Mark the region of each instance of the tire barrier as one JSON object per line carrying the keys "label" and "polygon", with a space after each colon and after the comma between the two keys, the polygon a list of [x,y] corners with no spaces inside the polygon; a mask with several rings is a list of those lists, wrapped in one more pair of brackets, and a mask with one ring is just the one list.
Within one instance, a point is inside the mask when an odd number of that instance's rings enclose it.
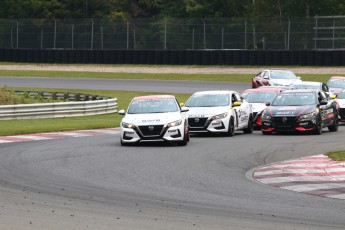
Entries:
{"label": "tire barrier", "polygon": [[[51,118],[83,116],[106,114],[113,113],[117,113],[117,98],[113,98],[103,97],[95,95],[91,95],[74,93],[63,93],[55,92],[57,93],[43,92],[29,92],[28,95],[32,97],[36,96],[40,96],[46,98],[54,99],[69,100],[68,102],[41,103],[29,104],[5,105],[0,105],[0,120],[24,119],[45,118]],[[28,92],[20,92],[16,92],[16,94],[27,94]]]}
{"label": "tire barrier", "polygon": [[57,64],[151,64],[180,65],[252,65],[256,66],[271,65],[278,65],[287,66],[291,65],[306,66],[345,66],[345,50],[301,50],[297,51],[275,50],[67,50],[51,49],[44,50],[22,49],[0,49],[0,62],[46,63]]}

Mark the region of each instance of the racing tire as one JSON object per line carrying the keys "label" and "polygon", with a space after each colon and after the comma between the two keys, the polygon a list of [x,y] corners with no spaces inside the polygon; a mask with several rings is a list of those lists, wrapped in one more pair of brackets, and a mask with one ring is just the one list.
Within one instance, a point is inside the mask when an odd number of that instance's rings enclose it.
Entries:
{"label": "racing tire", "polygon": [[178,141],[178,145],[182,146],[186,146],[189,140],[189,131],[188,127],[185,126],[185,130],[183,140],[179,142]]}
{"label": "racing tire", "polygon": [[126,143],[121,140],[120,142],[121,146],[129,146],[130,144],[131,143]]}
{"label": "racing tire", "polygon": [[228,129],[227,136],[231,136],[230,137],[234,136],[235,130],[234,121],[233,117],[231,117],[229,123]]}
{"label": "racing tire", "polygon": [[262,134],[265,135],[271,135],[272,133],[273,132],[262,131]]}
{"label": "racing tire", "polygon": [[317,121],[316,126],[314,132],[315,135],[321,135],[322,131],[322,125],[321,118],[320,116],[318,117],[316,123]]}
{"label": "racing tire", "polygon": [[253,118],[251,115],[248,121],[248,125],[247,128],[243,129],[243,131],[245,134],[249,134],[253,133],[254,126],[253,122]]}
{"label": "racing tire", "polygon": [[337,115],[334,120],[334,121],[333,125],[329,126],[328,129],[330,132],[334,132],[338,131],[339,125],[339,121],[337,117],[339,115]]}

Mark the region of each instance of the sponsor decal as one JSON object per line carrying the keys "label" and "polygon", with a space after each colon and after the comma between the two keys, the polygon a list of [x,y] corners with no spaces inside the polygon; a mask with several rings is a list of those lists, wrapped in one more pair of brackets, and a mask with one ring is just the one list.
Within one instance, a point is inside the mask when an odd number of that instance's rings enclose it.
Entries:
{"label": "sponsor decal", "polygon": [[202,118],[206,116],[205,114],[191,114],[187,117],[192,118]]}
{"label": "sponsor decal", "polygon": [[160,119],[156,118],[157,119],[150,119],[142,120],[143,123],[152,122],[160,122]]}
{"label": "sponsor decal", "polygon": [[276,115],[293,115],[297,112],[295,111],[280,111],[276,112]]}

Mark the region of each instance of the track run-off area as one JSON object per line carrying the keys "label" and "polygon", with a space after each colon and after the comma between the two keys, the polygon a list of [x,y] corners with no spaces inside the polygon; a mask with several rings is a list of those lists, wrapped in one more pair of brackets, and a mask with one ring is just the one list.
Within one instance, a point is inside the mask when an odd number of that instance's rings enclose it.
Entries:
{"label": "track run-off area", "polygon": [[[345,127],[342,123],[338,132],[329,132],[326,128],[321,135],[295,134],[284,134],[265,136],[258,131],[248,134],[237,132],[234,137],[229,137],[214,135],[192,135],[189,144],[184,147],[165,144],[143,144],[126,147],[120,146],[118,129],[105,132],[89,131],[75,138],[70,134],[62,138],[34,135],[33,141],[15,141],[8,139],[0,144],[0,229],[7,229],[344,229],[345,223],[344,213],[345,201],[339,197],[325,197],[321,195],[286,189],[285,187],[298,185],[275,186],[268,180],[292,167],[297,167],[296,159],[302,159],[307,165],[322,158],[325,152],[345,149],[344,137]],[[108,89],[117,85],[118,80],[93,80],[93,84],[85,84],[86,79],[73,80],[76,85],[62,79],[54,79],[46,85],[52,88],[84,86],[90,89],[99,88]],[[250,87],[249,83],[194,83],[194,88],[190,89],[189,94],[199,90],[228,88],[240,92]],[[0,77],[0,82],[5,81],[7,86],[21,86],[22,82],[40,87],[41,79],[33,78],[24,78]],[[167,81],[160,83],[159,91],[168,92],[173,89],[178,93],[187,91],[188,82]],[[141,81],[133,80],[122,82],[129,91],[139,86]],[[157,87],[157,81],[146,81],[147,86]],[[286,165],[282,168],[272,169],[276,164]],[[153,91],[145,88],[141,91]]]}

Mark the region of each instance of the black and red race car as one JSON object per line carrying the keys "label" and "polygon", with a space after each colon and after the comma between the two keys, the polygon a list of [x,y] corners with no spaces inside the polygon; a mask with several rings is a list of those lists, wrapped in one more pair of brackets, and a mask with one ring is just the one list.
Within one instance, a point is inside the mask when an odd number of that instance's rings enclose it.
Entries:
{"label": "black and red race car", "polygon": [[271,104],[268,105],[262,115],[262,123],[261,130],[263,134],[270,134],[274,132],[294,131],[307,132],[312,132],[316,134],[321,134],[324,127],[328,127],[329,131],[334,132],[338,130],[339,123],[337,106],[335,101],[327,98],[327,97],[323,91],[302,89],[300,90],[287,90],[280,93]]}

